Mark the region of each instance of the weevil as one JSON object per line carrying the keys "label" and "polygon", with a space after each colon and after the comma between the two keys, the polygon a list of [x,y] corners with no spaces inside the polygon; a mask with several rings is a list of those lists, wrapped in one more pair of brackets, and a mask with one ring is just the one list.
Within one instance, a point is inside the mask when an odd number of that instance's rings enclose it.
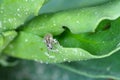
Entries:
{"label": "weevil", "polygon": [[55,44],[59,42],[57,40],[53,38],[52,34],[48,33],[50,34],[45,35],[44,40],[46,44],[48,49],[51,50],[53,49],[53,44]]}

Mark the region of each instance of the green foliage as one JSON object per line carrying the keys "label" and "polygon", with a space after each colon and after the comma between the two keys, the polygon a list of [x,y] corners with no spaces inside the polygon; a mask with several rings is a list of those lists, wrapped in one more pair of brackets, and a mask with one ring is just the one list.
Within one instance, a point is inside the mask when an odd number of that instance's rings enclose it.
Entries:
{"label": "green foliage", "polygon": [[[100,0],[102,1],[95,0],[91,1],[87,0],[81,1],[83,0],[76,0],[72,1],[66,0],[67,1],[62,0],[57,2],[54,0],[20,0],[22,1],[16,0],[7,0],[5,1],[1,0],[0,3],[0,50],[1,56],[0,61],[4,66],[4,62],[2,56],[2,55],[6,56],[10,56],[23,59],[32,60],[43,63],[57,63],[54,65],[56,65],[63,68],[75,73],[68,74],[70,73],[68,72],[63,72],[69,75],[76,73],[80,75],[91,77],[91,78],[84,77],[82,76],[78,78],[81,79],[90,80],[93,78],[103,78],[120,79],[119,74],[119,63],[120,37],[120,14],[119,9],[120,5],[120,1],[118,0],[110,1],[112,0]],[[52,34],[53,36],[53,40],[51,36],[50,41],[47,42],[46,38],[48,33]],[[25,62],[25,66],[30,65]],[[50,48],[51,45],[52,49],[48,49]],[[63,63],[61,64],[56,64],[58,63]],[[77,5],[73,5],[73,3],[75,4]],[[55,4],[56,2],[56,5],[52,5]],[[65,4],[70,4],[68,5]],[[55,41],[56,38],[56,43]],[[71,80],[73,79],[72,77]]]}

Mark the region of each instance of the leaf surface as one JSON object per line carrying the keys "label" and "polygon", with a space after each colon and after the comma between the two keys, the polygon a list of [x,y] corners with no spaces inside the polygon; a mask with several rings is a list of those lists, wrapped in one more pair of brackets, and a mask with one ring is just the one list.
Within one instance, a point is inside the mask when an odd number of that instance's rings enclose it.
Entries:
{"label": "leaf surface", "polygon": [[9,0],[5,1],[7,0],[2,0],[0,4],[0,33],[7,30],[11,30],[15,29],[21,25],[23,25],[26,21],[35,16],[38,15],[39,10],[42,5],[44,1],[45,0]]}
{"label": "leaf surface", "polygon": [[[60,79],[65,80],[75,80],[73,79],[82,80],[80,79],[85,80],[101,80],[101,79],[88,78],[84,76],[77,75],[71,72],[64,69],[62,69],[52,64],[53,65],[49,64],[41,64],[37,62],[31,61],[20,60],[19,62],[20,63],[13,67],[0,67],[0,79],[3,80],[39,80],[37,79],[42,80],[62,80]],[[106,80],[107,79],[102,79],[102,80]]]}
{"label": "leaf surface", "polygon": [[120,51],[117,52],[111,56],[110,56],[106,58],[96,59],[84,61],[70,63],[60,64],[58,66],[74,73],[79,74],[77,75],[82,75],[92,78],[98,78],[96,79],[103,78],[109,78],[115,80],[119,80],[120,78],[120,68],[119,70],[120,65],[119,61],[120,57]]}
{"label": "leaf surface", "polygon": [[[107,3],[109,4],[94,7],[86,8],[82,9],[82,13],[80,8],[80,10],[73,10],[71,11],[65,12],[61,12],[48,15],[44,15],[36,18],[29,23],[29,24],[24,26],[24,28],[21,28],[17,37],[4,51],[6,54],[21,58],[34,60],[42,62],[51,63],[56,63],[68,61],[75,61],[91,59],[97,58],[101,58],[109,56],[114,53],[120,49],[119,44],[119,30],[120,32],[119,25],[120,25],[119,22],[120,22],[119,18],[117,20],[113,21],[106,20],[102,22],[101,23],[98,27],[97,30],[96,27],[98,26],[94,23],[96,23],[96,18],[91,17],[91,15],[83,15],[88,12],[85,12],[90,9],[91,10],[90,13],[92,14],[94,10],[100,11],[99,9],[103,10],[102,14],[96,14],[97,20],[106,19],[114,19],[118,17],[119,17],[119,12],[117,10],[120,5],[118,4],[120,3],[119,1],[115,1],[112,3]],[[59,35],[55,37],[60,43],[53,45],[53,50],[48,50],[47,45],[45,42],[44,35],[48,33],[53,33],[53,35]],[[82,25],[86,25],[86,27],[84,26],[85,27],[80,26],[78,22],[78,24],[74,24],[76,23],[76,20],[81,20],[81,19],[75,18],[74,18],[76,13],[73,11],[75,11],[82,14],[81,17],[85,17],[86,18],[81,18],[85,20],[82,23]],[[96,31],[95,33],[86,33],[78,34],[82,31],[82,33],[85,30],[87,32],[95,30],[96,29]],[[63,25],[60,26],[59,24],[68,24],[70,25],[66,26],[69,30],[65,29],[67,28],[62,28]],[[62,17],[64,16],[70,15],[71,19],[67,20],[68,18],[63,19]],[[88,21],[87,16],[89,16],[93,19],[86,23],[85,21]],[[115,9],[112,12],[108,9]],[[106,29],[105,28],[110,26],[110,28]],[[109,10],[107,11],[103,9],[107,9]],[[89,26],[85,24],[90,24]],[[85,29],[83,31],[82,30],[83,28]],[[12,48],[9,46],[13,46]],[[107,17],[103,17],[106,16],[107,14]],[[58,34],[63,33],[60,35]],[[69,12],[70,12],[72,13],[70,14]],[[107,8],[110,7],[112,8]],[[115,16],[112,15],[114,14]],[[75,26],[70,26],[73,25]]]}

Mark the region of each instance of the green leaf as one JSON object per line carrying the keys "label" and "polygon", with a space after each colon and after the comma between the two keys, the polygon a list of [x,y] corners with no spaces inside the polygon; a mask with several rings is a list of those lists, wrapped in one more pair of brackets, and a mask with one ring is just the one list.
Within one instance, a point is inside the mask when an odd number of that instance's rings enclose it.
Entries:
{"label": "green leaf", "polygon": [[[44,5],[43,6],[40,11],[41,14],[46,13],[57,12],[58,11],[70,9],[79,8],[87,7],[99,5],[107,3],[112,0],[90,0],[92,1],[86,0],[50,0],[52,1],[48,0],[50,1],[46,4]],[[54,4],[54,8],[53,6]]]}
{"label": "green leaf", "polygon": [[120,74],[119,76],[120,72],[120,68],[119,70],[120,66],[119,60],[120,58],[120,51],[116,52],[118,53],[113,54],[113,55],[106,58],[96,59],[84,61],[76,62],[61,64],[57,65],[60,67],[70,71],[79,75],[82,75],[87,76],[93,78],[109,78],[115,80],[120,80]]}
{"label": "green leaf", "polygon": [[[74,61],[90,59],[97,58],[101,58],[109,56],[119,50],[120,48],[118,45],[120,41],[119,40],[119,35],[118,37],[119,31],[119,19],[109,22],[111,21],[103,21],[100,26],[101,26],[104,28],[108,23],[108,22],[112,25],[110,25],[110,29],[105,31],[99,31],[95,33],[91,34],[73,34],[75,32],[71,30],[74,30],[75,28],[75,31],[80,32],[81,28],[82,29],[84,28],[75,24],[77,22],[73,19],[80,20],[77,18],[75,18],[74,19],[72,15],[72,19],[69,23],[69,20],[65,22],[71,25],[73,25],[73,23],[76,27],[68,26],[67,25],[68,29],[70,27],[70,29],[73,33],[68,32],[64,32],[62,36],[62,33],[60,37],[60,34],[57,39],[59,40],[61,45],[57,44],[53,45],[54,50],[50,50],[47,48],[47,44],[44,42],[44,38],[41,36],[44,36],[44,34],[49,32],[52,33],[52,31],[53,31],[55,35],[60,33],[63,32],[62,25],[60,27],[59,24],[63,23],[64,19],[60,19],[62,14],[63,15],[65,16],[70,14],[68,14],[69,10],[68,12],[64,12],[56,13],[57,16],[51,15],[50,16],[45,18],[45,16],[37,17],[37,20],[36,18],[31,22],[23,28],[23,31],[19,31],[19,35],[17,37],[4,51],[4,53],[5,53],[12,56],[21,58],[34,60],[42,62],[51,63],[55,63],[69,61]],[[113,2],[115,3],[108,3],[107,6],[105,5],[100,6],[93,8],[95,7],[89,8],[85,8],[83,12],[84,12],[89,9],[91,9],[91,15],[93,11],[98,9],[98,10],[104,7],[112,7],[111,9],[114,9],[114,7],[117,7],[118,9],[119,3],[118,1]],[[115,10],[110,13],[109,14],[110,18],[113,19],[119,16],[119,14],[117,10]],[[90,17],[94,20],[89,23],[95,27],[98,25],[94,24],[96,23],[96,19],[92,17]],[[89,28],[87,25],[86,27],[86,31],[89,31],[89,29],[96,29],[91,26],[91,28],[89,24]],[[55,24],[54,26],[54,19],[58,18],[58,24]],[[105,17],[104,16],[99,14],[96,16],[100,16],[98,20],[102,20],[100,19]],[[116,16],[112,16],[113,13],[117,15]],[[75,13],[73,11],[74,17],[75,17]],[[81,9],[76,11],[80,11],[81,13]],[[83,24],[84,25],[85,24],[86,25],[84,21]],[[103,12],[106,14],[106,11]],[[101,28],[97,30],[99,30],[102,28],[100,27]],[[41,34],[40,35],[40,36],[37,35]],[[81,17],[83,16],[82,14]],[[86,19],[88,18],[83,18]],[[66,47],[61,47],[64,46]],[[80,27],[80,31],[79,29]]]}
{"label": "green leaf", "polygon": [[0,35],[0,54],[2,50],[14,39],[17,35],[18,34],[14,31],[5,31],[7,32],[2,32]]}
{"label": "green leaf", "polygon": [[57,38],[61,44],[65,47],[70,47],[74,48],[79,47],[83,49],[88,51],[89,52],[94,55],[100,55],[98,56],[106,54],[110,52],[110,54],[114,53],[114,49],[115,51],[120,49],[120,42],[119,38],[120,34],[120,18],[117,19],[113,21],[107,20],[105,20],[101,22],[96,30],[96,32],[92,33],[75,34],[72,33],[68,30],[67,30],[59,36]]}
{"label": "green leaf", "polygon": [[27,20],[37,15],[38,15],[39,10],[42,5],[44,1],[45,0],[2,0],[0,4],[0,33],[3,31],[16,29],[18,27],[21,25],[23,25],[26,21]]}
{"label": "green leaf", "polygon": [[[43,0],[39,1],[31,0],[20,1],[16,0],[17,1],[10,0],[6,1],[0,0],[0,49],[1,53],[4,53],[5,57],[7,57],[6,55],[14,56],[14,57],[26,59],[33,60],[43,63],[52,63],[66,62],[67,63],[62,64],[58,64],[58,67],[59,66],[70,71],[75,72],[69,75],[70,79],[67,80],[70,80],[75,79],[73,75],[77,73],[79,75],[75,76],[76,78],[82,80],[80,79],[87,80],[94,80],[91,78],[98,78],[117,79],[119,80],[119,71],[119,55],[118,55],[120,48],[120,27],[119,29],[120,23],[120,12],[119,14],[120,1],[118,0],[110,1],[112,0],[104,0],[98,1],[99,4],[95,1],[96,5],[91,5],[91,1],[84,0],[90,3],[86,5],[87,7],[71,10],[61,11],[56,13],[46,14],[36,16],[38,14],[39,10],[38,8],[42,7]],[[47,70],[42,72],[49,72],[45,74],[46,78],[46,74],[50,74],[47,76],[47,80],[51,78],[51,72],[56,69],[55,68],[51,69],[51,66],[49,69],[47,64],[41,68],[40,65],[36,67],[36,63],[29,63],[28,65],[25,61],[25,67],[23,61],[22,64],[18,64],[15,69],[11,68],[11,74],[8,72],[12,79],[18,78],[17,80],[25,79],[31,79],[35,80],[36,77],[37,77],[37,80],[40,76],[32,76],[31,78],[31,74],[35,74],[37,72],[34,72],[37,67],[37,71],[42,70],[46,66]],[[48,48],[48,43],[45,43],[45,38],[48,33],[54,34],[53,35],[53,37],[57,39],[59,43],[52,42],[55,44],[49,43],[51,46],[52,44],[52,49],[48,49],[49,47]],[[2,62],[5,66],[6,64],[3,60],[1,56],[0,58],[0,62]],[[3,68],[0,70],[1,76],[3,72],[6,72]],[[80,6],[81,7],[85,6],[83,1]],[[31,19],[31,21],[26,23],[25,25],[22,24]],[[101,4],[99,2],[101,2],[104,1],[107,3]],[[77,62],[73,62],[73,61],[78,61],[81,60],[85,60],[83,61]],[[62,77],[61,76],[59,77],[58,75],[57,80],[58,80]],[[65,61],[71,62],[69,61],[72,61],[70,64]],[[23,77],[20,76],[20,79],[18,75],[23,75]],[[34,15],[37,17],[33,19]],[[45,78],[43,75],[41,79]],[[27,70],[33,70],[29,72]],[[12,23],[11,21],[10,23],[11,19],[12,17]],[[21,71],[18,71],[18,67],[19,69]],[[65,71],[60,73],[65,73]],[[90,77],[89,79],[85,77]],[[16,29],[16,32],[13,30]],[[93,60],[88,60],[88,59],[92,59]],[[118,53],[117,53],[115,52],[119,51]],[[31,72],[30,77],[29,74]],[[81,76],[78,78],[77,76]],[[4,70],[2,73],[1,71]],[[48,0],[45,1],[48,2]],[[19,8],[22,7],[22,9]],[[19,16],[22,15],[22,17]],[[4,79],[8,77],[3,78]],[[83,0],[78,0],[81,1]],[[22,66],[22,71],[21,69]],[[61,74],[64,75],[66,74]]]}
{"label": "green leaf", "polygon": [[13,67],[0,67],[0,80],[75,80],[73,79],[82,80],[107,80],[105,79],[96,79],[85,77],[86,76],[76,75],[76,74],[71,72],[64,69],[62,69],[54,65],[48,64],[42,64],[32,61],[26,61],[21,60],[18,62],[20,63]]}
{"label": "green leaf", "polygon": [[55,49],[53,50],[48,50],[43,38],[40,37],[36,35],[30,33],[20,32],[19,32],[18,36],[16,38],[3,52],[7,54],[12,56],[21,58],[34,60],[42,62],[50,63],[54,63],[55,61],[55,63],[67,61],[80,60],[88,59],[94,56],[90,54],[86,51],[82,49],[76,48],[77,49],[71,48],[64,48],[58,44],[53,45],[55,46]]}
{"label": "green leaf", "polygon": [[[103,21],[98,28],[100,28],[96,33],[78,34],[73,34],[69,32],[64,32],[63,35],[57,37],[57,38],[62,45],[66,47],[66,48],[63,47],[58,44],[55,44],[54,47],[55,47],[53,51],[52,50],[48,50],[43,38],[40,37],[34,34],[22,32],[20,32],[18,36],[4,51],[4,53],[6,53],[9,55],[17,57],[26,59],[30,59],[42,62],[52,63],[68,61],[74,61],[90,59],[95,58],[101,58],[109,56],[119,50],[120,50],[119,42],[120,44],[119,37],[119,33],[120,27],[119,29],[120,18],[114,21],[107,21]],[[108,22],[109,22],[110,26],[110,28],[104,31],[105,30],[100,31],[102,25],[103,29],[104,29],[105,24],[106,25],[108,25]],[[30,46],[31,44],[32,46],[32,47]],[[31,50],[32,48],[32,52]],[[14,47],[11,47],[12,46]],[[70,48],[71,47],[73,48]],[[84,49],[81,49],[82,48]],[[87,52],[88,51],[90,52]]]}
{"label": "green leaf", "polygon": [[93,7],[91,7],[79,9],[64,11],[59,12],[55,13],[40,15],[40,16],[33,19],[30,23],[25,26],[23,30],[27,32],[33,33],[41,36],[45,35],[45,33],[51,33],[55,35],[57,35],[63,32],[64,29],[63,26],[67,27],[72,33],[77,34],[85,32],[94,32],[98,25],[102,20],[107,19],[113,20],[119,17],[120,16],[119,9],[120,5],[120,1],[118,0],[110,2],[109,3]]}

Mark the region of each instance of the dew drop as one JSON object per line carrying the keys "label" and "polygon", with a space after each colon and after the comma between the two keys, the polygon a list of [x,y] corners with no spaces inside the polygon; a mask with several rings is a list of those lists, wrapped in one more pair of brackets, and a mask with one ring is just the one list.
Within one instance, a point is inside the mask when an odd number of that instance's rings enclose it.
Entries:
{"label": "dew drop", "polygon": [[78,50],[76,49],[74,49],[74,53],[78,53]]}
{"label": "dew drop", "polygon": [[66,61],[65,57],[63,60]]}
{"label": "dew drop", "polygon": [[18,11],[20,11],[19,7],[17,10]]}
{"label": "dew drop", "polygon": [[12,19],[8,19],[8,20],[11,24],[12,20]]}
{"label": "dew drop", "polygon": [[76,23],[81,23],[78,21],[76,21]]}
{"label": "dew drop", "polygon": [[49,54],[50,53],[45,52],[44,54],[49,58],[54,59],[56,57]]}
{"label": "dew drop", "polygon": [[56,26],[55,22],[53,25]]}
{"label": "dew drop", "polygon": [[79,51],[79,55],[82,56],[84,56],[84,54],[81,54],[83,53]]}
{"label": "dew drop", "polygon": [[43,53],[47,56],[49,55],[47,52]]}
{"label": "dew drop", "polygon": [[19,15],[18,13],[17,16],[21,17],[20,13]]}
{"label": "dew drop", "polygon": [[28,39],[25,39],[25,42],[28,42]]}

